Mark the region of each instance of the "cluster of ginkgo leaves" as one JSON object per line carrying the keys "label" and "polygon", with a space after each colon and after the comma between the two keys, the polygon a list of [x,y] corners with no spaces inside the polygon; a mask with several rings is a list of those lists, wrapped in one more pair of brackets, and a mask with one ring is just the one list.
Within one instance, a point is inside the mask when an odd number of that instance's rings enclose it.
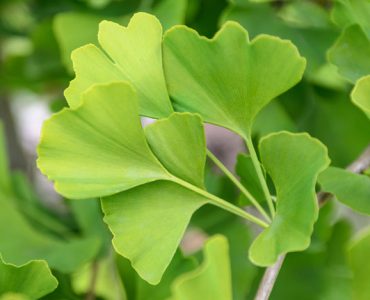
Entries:
{"label": "cluster of ginkgo leaves", "polygon": [[[281,255],[308,249],[313,238],[314,226],[319,216],[319,206],[316,195],[319,190],[333,194],[340,202],[362,214],[370,214],[370,186],[369,169],[357,175],[342,168],[331,166],[327,148],[322,142],[306,133],[279,131],[260,136],[256,148],[255,131],[259,116],[270,103],[303,80],[320,81],[322,85],[332,86],[333,82],[321,78],[333,72],[333,65],[322,66],[319,58],[315,60],[306,45],[296,47],[291,41],[265,34],[250,38],[247,30],[235,21],[226,21],[213,38],[206,38],[184,25],[176,25],[164,32],[158,18],[146,13],[136,13],[126,27],[105,20],[99,24],[98,45],[88,44],[72,51],[73,66],[76,76],[64,93],[69,107],[55,114],[44,123],[38,151],[38,168],[53,182],[58,193],[74,202],[95,198],[100,199],[104,220],[113,236],[112,244],[115,252],[128,260],[139,276],[151,285],[163,286],[163,282],[171,281],[158,299],[235,299],[236,295],[227,238],[218,234],[210,238],[204,248],[204,262],[198,268],[177,252],[192,217],[204,206],[211,205],[256,225],[258,233],[245,253],[252,264],[262,267],[272,266]],[[353,2],[339,0],[332,13],[334,22],[344,30],[328,53],[330,62],[337,66],[340,74],[356,84],[351,93],[352,102],[370,119],[370,66],[365,64],[370,60],[370,4],[358,0]],[[13,275],[23,279],[25,288],[8,286],[6,291],[19,293],[31,299],[38,298],[56,289],[57,283],[44,261],[33,261],[19,267],[1,261],[0,283]],[[207,147],[204,129],[204,123],[211,123],[237,133],[247,146],[247,153],[239,156],[236,170],[240,178],[240,182]],[[61,241],[47,239],[36,256],[45,259],[53,269],[66,272],[91,259],[85,254],[63,263],[54,258],[68,252],[77,253],[81,248],[90,247],[93,257],[101,246],[101,236]],[[351,246],[350,253],[356,299],[366,299],[370,292],[366,282],[369,264],[361,261],[370,246],[370,235],[367,229]],[[239,188],[243,199],[239,202],[233,202],[207,189],[205,181],[207,157]],[[286,24],[290,22],[311,22],[302,17],[303,9],[312,9],[313,17],[325,19],[312,7],[298,4],[280,12],[287,23],[275,23],[294,42],[296,32]],[[236,0],[223,15],[223,19],[237,19],[250,12],[256,4]],[[14,197],[8,174],[0,179],[4,189]],[[260,6],[257,11],[262,16],[269,15],[270,6]],[[22,252],[15,263],[24,264],[31,258]],[[0,246],[0,252],[6,260],[13,249]],[[141,116],[156,120],[144,128],[141,123]],[[45,238],[32,232],[40,241]],[[307,62],[300,52],[308,54]],[[103,231],[104,238],[109,238],[109,233]],[[8,293],[4,300],[15,296]],[[245,210],[246,204],[254,209]],[[31,240],[27,233],[22,234]]]}

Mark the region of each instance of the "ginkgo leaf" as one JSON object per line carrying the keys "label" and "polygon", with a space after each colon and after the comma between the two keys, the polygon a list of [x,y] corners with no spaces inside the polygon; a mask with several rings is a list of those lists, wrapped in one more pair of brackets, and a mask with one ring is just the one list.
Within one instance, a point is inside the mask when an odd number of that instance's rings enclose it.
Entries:
{"label": "ginkgo leaf", "polygon": [[183,274],[175,280],[172,286],[172,295],[171,300],[186,300],[190,299],[195,300],[232,300],[232,286],[230,266],[229,255],[229,249],[227,240],[224,236],[216,235],[208,240],[204,247],[204,261],[199,268],[191,272]]}
{"label": "ginkgo leaf", "polygon": [[355,174],[343,169],[332,167],[330,167],[320,174],[318,181],[322,187],[325,192],[329,192],[335,195],[339,201],[357,211],[370,215],[370,178],[365,175]]}
{"label": "ginkgo leaf", "polygon": [[[174,254],[193,212],[208,202],[266,227],[265,223],[241,209],[211,194],[199,187],[203,181],[205,154],[205,145],[203,127],[199,116],[183,113],[175,113],[165,120],[161,120],[147,129],[152,148],[158,158],[154,155],[146,141],[140,122],[135,94],[131,87],[124,82],[103,85],[96,85],[84,94],[83,103],[75,109],[66,109],[55,115],[44,124],[42,140],[38,150],[39,156],[38,163],[41,170],[53,180],[58,191],[69,198],[103,197],[103,208],[106,215],[105,220],[114,235],[113,242],[118,253],[128,258],[141,276],[150,283],[158,283]],[[189,169],[197,173],[190,182],[185,180],[190,174]],[[162,140],[160,144],[153,140],[154,135]],[[153,244],[163,237],[157,248]]]}
{"label": "ginkgo leaf", "polygon": [[336,42],[328,51],[328,58],[330,62],[337,66],[340,74],[353,83],[358,79],[370,73],[370,39],[359,25],[353,25],[344,29],[344,30]]}
{"label": "ginkgo leaf", "polygon": [[145,132],[148,142],[153,152],[165,167],[174,175],[199,187],[204,187],[204,170],[206,159],[206,146],[204,132],[201,117],[187,113],[174,113],[167,119],[162,119],[146,127]]}
{"label": "ginkgo leaf", "polygon": [[355,87],[352,92],[351,95],[352,102],[361,109],[363,110],[366,115],[370,118],[370,75],[363,77],[357,81]]}
{"label": "ginkgo leaf", "polygon": [[[26,264],[19,266],[5,263],[0,255],[0,297],[12,294],[18,294],[26,299],[38,299],[52,292],[58,286],[58,282],[51,272],[46,262],[42,260],[37,260],[31,261]],[[12,299],[10,296],[4,299]]]}
{"label": "ginkgo leaf", "polygon": [[146,184],[110,197],[103,198],[102,203],[103,210],[105,215],[104,220],[108,225],[114,236],[113,240],[113,244],[117,252],[130,260],[132,265],[142,278],[152,284],[158,284],[163,274],[175,253],[193,213],[200,207],[208,202],[208,199],[171,182],[160,181],[158,182]]}
{"label": "ginkgo leaf", "polygon": [[83,96],[83,104],[75,109],[66,109],[56,114],[44,124],[40,143],[38,149],[38,166],[42,172],[55,182],[56,189],[64,196],[74,199],[96,197],[113,194],[150,181],[168,178],[167,172],[151,152],[145,138],[138,113],[137,96],[129,84],[122,82],[103,85],[98,85],[88,90]]}
{"label": "ginkgo leaf", "polygon": [[250,42],[245,28],[234,22],[227,22],[211,40],[204,37],[199,36],[197,32],[184,26],[175,26],[166,32],[163,44],[164,66],[166,81],[176,111],[186,111],[199,113],[205,121],[228,128],[245,137],[249,134],[253,120],[257,114],[268,102],[294,85],[301,79],[305,66],[305,59],[300,56],[295,46],[291,42],[270,36],[262,35]]}
{"label": "ginkgo leaf", "polygon": [[327,154],[327,149],[317,140],[311,137],[307,134],[294,134],[286,132],[281,132],[268,135],[261,140],[259,148],[262,162],[267,172],[271,177],[276,188],[277,196],[276,214],[270,226],[266,229],[256,238],[251,247],[249,253],[250,259],[256,264],[262,266],[267,266],[273,264],[281,254],[289,252],[303,250],[309,246],[311,233],[312,234],[313,226],[318,216],[318,206],[315,191],[315,185],[318,174],[328,166],[330,161]]}
{"label": "ginkgo leaf", "polygon": [[72,60],[76,74],[76,78],[71,82],[65,93],[66,98],[70,107],[75,108],[80,105],[83,92],[96,83],[106,83],[125,80],[129,81],[137,91],[139,102],[140,113],[147,116],[156,118],[168,116],[173,110],[168,95],[165,82],[162,65],[162,27],[156,17],[145,13],[137,13],[132,18],[128,26],[124,27],[109,21],[100,22],[98,38],[102,50],[93,44],[89,44],[75,50],[72,54]]}

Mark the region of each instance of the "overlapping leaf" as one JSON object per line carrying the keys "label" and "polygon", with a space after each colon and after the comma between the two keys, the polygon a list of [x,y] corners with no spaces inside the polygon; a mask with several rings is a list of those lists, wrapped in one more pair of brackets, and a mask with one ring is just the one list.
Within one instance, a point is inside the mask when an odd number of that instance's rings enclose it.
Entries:
{"label": "overlapping leaf", "polygon": [[211,40],[199,36],[195,31],[183,26],[176,26],[167,31],[164,38],[164,67],[167,84],[175,109],[179,111],[187,111],[199,113],[205,121],[226,127],[245,137],[249,134],[253,120],[257,114],[268,102],[294,85],[301,79],[305,66],[305,60],[301,57],[293,44],[270,36],[259,36],[252,41],[248,40],[248,33],[238,24],[234,22],[227,22]]}
{"label": "overlapping leaf", "polygon": [[370,119],[370,75],[362,78],[358,80],[351,94],[351,98],[354,104],[364,111],[364,112]]}
{"label": "overlapping leaf", "polygon": [[137,96],[131,87],[124,83],[114,83],[109,85],[102,85],[88,91],[83,96],[84,104],[75,110],[67,110],[55,115],[44,124],[41,143],[38,149],[39,158],[38,163],[39,168],[50,178],[56,182],[56,188],[62,195],[74,199],[110,195],[150,181],[168,178],[167,173],[150,150],[143,133],[138,115]]}
{"label": "overlapping leaf", "polygon": [[258,265],[265,266],[273,264],[281,254],[293,251],[298,251],[303,250],[309,246],[311,233],[312,235],[313,227],[318,215],[318,206],[315,194],[315,185],[318,174],[328,166],[329,162],[326,149],[319,141],[312,138],[306,134],[293,134],[285,132],[265,136],[261,141],[259,148],[262,162],[267,172],[271,177],[274,183],[277,193],[276,214],[271,225],[260,234],[253,243],[250,249],[249,255],[251,260]]}
{"label": "overlapping leaf", "polygon": [[149,144],[153,152],[165,167],[174,175],[181,178],[186,181],[200,187],[204,187],[204,168],[206,156],[205,149],[206,149],[204,132],[201,119],[199,117],[186,113],[176,113],[171,115],[168,119],[158,121],[154,124],[150,125],[145,128],[145,134]]}
{"label": "overlapping leaf", "polygon": [[370,178],[365,175],[355,174],[345,170],[339,168],[331,167],[321,173],[318,180],[321,185],[323,190],[334,194],[338,200],[348,206],[357,211],[370,215]]}
{"label": "overlapping leaf", "polygon": [[19,299],[9,296],[15,294],[21,299],[38,299],[52,292],[57,287],[58,283],[56,279],[52,274],[46,262],[41,260],[37,261],[31,261],[26,264],[19,266],[5,263],[0,255],[0,299]]}
{"label": "overlapping leaf", "polygon": [[198,269],[183,275],[176,279],[172,286],[172,295],[171,300],[185,300],[189,299],[200,300],[229,300],[233,299],[232,296],[231,275],[227,239],[221,235],[210,238],[206,243],[204,251],[205,259],[203,263]]}
{"label": "overlapping leaf", "polygon": [[153,16],[143,13],[138,13],[133,16],[128,26],[124,27],[112,22],[106,21],[100,22],[99,29],[98,39],[103,51],[95,45],[89,44],[78,49],[73,52],[72,57],[76,77],[65,92],[66,98],[70,107],[77,107],[81,102],[81,96],[83,92],[96,83],[108,83],[114,81],[128,80],[136,89],[138,93],[140,112],[141,114],[155,118],[168,116],[173,110],[168,96],[162,68],[162,27],[158,20]]}
{"label": "overlapping leaf", "polygon": [[113,243],[118,252],[131,260],[133,266],[144,279],[151,283],[158,283],[175,252],[193,212],[207,202],[244,215],[242,210],[202,190],[205,159],[205,143],[202,123],[199,116],[186,113],[174,113],[169,118],[156,122],[146,130],[151,149],[149,147],[140,124],[136,95],[127,83],[121,82],[96,86],[84,94],[82,105],[75,109],[65,109],[44,124],[43,137],[38,150],[39,154],[38,164],[41,170],[53,180],[58,191],[62,194],[71,198],[81,198],[111,196],[101,199],[106,221],[114,236]]}
{"label": "overlapping leaf", "polygon": [[152,284],[156,284],[160,282],[161,277],[168,266],[179,244],[192,215],[198,208],[207,203],[208,199],[171,182],[162,181],[144,185],[128,191],[102,199],[102,204],[105,215],[104,219],[110,228],[114,236],[113,243],[117,252],[131,261],[132,265],[142,278]]}
{"label": "overlapping leaf", "polygon": [[[53,180],[59,193],[71,198],[101,197],[105,220],[114,236],[113,241],[116,251],[131,261],[132,265],[142,278],[153,284],[158,283],[171,260],[193,213],[204,204],[211,203],[244,216],[245,212],[203,190],[205,155],[205,145],[202,121],[199,116],[189,113],[173,113],[164,82],[161,51],[161,29],[154,17],[144,14],[134,15],[127,29],[106,21],[100,24],[99,41],[109,58],[95,46],[89,45],[81,48],[74,53],[77,76],[65,94],[71,107],[54,116],[44,124],[42,141],[39,147],[39,168]],[[260,36],[250,42],[246,31],[237,23],[227,22],[211,41],[201,37],[195,32],[183,26],[176,26],[165,35],[163,55],[166,81],[176,110],[199,113],[206,121],[226,127],[249,139],[254,118],[265,105],[299,81],[303,73],[305,61],[290,42],[267,36]],[[265,139],[261,146],[262,161],[274,181],[278,194],[277,214],[271,225],[255,241],[250,251],[252,260],[259,265],[270,265],[282,253],[304,249],[308,244],[313,224],[317,216],[317,205],[312,198],[317,174],[326,166],[328,161],[325,150],[318,142],[305,135],[293,135],[282,133]],[[139,113],[155,117],[170,116],[147,127],[144,134],[140,124]],[[121,80],[129,80],[137,91],[137,95],[127,82]],[[148,73],[145,67],[152,65]]]}

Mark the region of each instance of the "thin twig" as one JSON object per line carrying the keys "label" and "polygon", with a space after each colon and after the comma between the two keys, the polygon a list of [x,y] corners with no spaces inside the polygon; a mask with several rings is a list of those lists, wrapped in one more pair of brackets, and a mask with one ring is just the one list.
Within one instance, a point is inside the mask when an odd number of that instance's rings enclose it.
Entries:
{"label": "thin twig", "polygon": [[[255,300],[268,300],[269,298],[281,268],[285,258],[285,255],[281,255],[276,263],[266,269],[263,277],[261,281],[256,295]],[[367,147],[356,160],[349,165],[346,169],[351,172],[356,173],[361,173],[365,170],[370,167],[370,143]],[[324,192],[318,192],[317,197],[320,207],[324,205],[332,196],[332,194]]]}
{"label": "thin twig", "polygon": [[[255,299],[256,300],[263,300],[268,299],[271,293],[280,270],[283,262],[285,258],[285,254],[284,254],[280,256],[275,264],[267,269],[267,270],[271,269],[270,270],[269,272],[265,272],[260,284],[260,287],[257,292]],[[263,288],[261,288],[262,285]]]}
{"label": "thin twig", "polygon": [[232,182],[242,193],[255,207],[264,218],[270,223],[271,223],[271,219],[268,215],[263,208],[254,197],[238,180],[227,168],[211,151],[207,149],[207,154],[208,156],[219,169],[229,178]]}
{"label": "thin twig", "polygon": [[10,160],[10,165],[11,169],[15,169],[24,171],[25,173],[29,173],[28,166],[24,155],[23,150],[19,142],[18,135],[14,118],[13,114],[10,107],[10,101],[9,96],[5,93],[0,94],[0,121],[2,121],[4,125],[6,141],[8,148],[8,153]]}

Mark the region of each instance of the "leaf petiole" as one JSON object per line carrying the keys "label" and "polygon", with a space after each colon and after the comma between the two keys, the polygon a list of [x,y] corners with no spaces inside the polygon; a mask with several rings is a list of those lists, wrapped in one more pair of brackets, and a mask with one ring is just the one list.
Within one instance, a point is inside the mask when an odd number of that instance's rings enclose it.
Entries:
{"label": "leaf petiole", "polygon": [[207,149],[207,154],[208,156],[219,169],[230,179],[241,192],[245,195],[261,214],[268,222],[271,222],[271,218],[269,216],[263,208],[253,196],[226,167],[211,151]]}
{"label": "leaf petiole", "polygon": [[209,203],[219,207],[234,214],[239,216],[256,224],[264,228],[268,228],[269,224],[258,218],[252,215],[240,208],[214,195],[189,183],[175,176],[171,176],[169,180],[182,186],[209,199]]}
{"label": "leaf petiole", "polygon": [[258,158],[250,135],[244,139],[248,148],[251,159],[257,174],[259,180],[270,211],[272,217],[276,216],[275,215],[275,208],[266,181],[261,168],[260,162]]}

